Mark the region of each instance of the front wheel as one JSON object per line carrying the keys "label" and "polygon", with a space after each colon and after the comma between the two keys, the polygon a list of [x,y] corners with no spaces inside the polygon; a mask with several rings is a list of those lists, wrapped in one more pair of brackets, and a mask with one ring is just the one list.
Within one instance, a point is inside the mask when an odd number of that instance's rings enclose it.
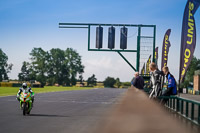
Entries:
{"label": "front wheel", "polygon": [[28,111],[27,113],[29,116],[30,112],[30,111]]}
{"label": "front wheel", "polygon": [[26,113],[26,103],[23,103],[23,115],[27,114]]}

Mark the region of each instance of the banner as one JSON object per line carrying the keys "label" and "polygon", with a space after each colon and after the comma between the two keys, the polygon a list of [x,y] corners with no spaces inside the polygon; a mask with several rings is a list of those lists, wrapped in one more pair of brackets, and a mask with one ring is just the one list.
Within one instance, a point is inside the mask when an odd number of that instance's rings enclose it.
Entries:
{"label": "banner", "polygon": [[181,84],[184,81],[185,75],[192,59],[193,58],[193,54],[196,46],[196,29],[194,15],[199,6],[199,4],[198,0],[188,0],[185,8],[182,25],[181,45],[180,54],[180,63],[179,80]]}
{"label": "banner", "polygon": [[155,50],[155,62],[157,65],[158,57],[158,47],[156,47]]}
{"label": "banner", "polygon": [[141,73],[143,76],[145,73],[145,62],[142,68]]}
{"label": "banner", "polygon": [[163,41],[162,54],[161,67],[161,71],[163,67],[166,66],[167,66],[168,58],[169,47],[171,46],[169,39],[170,33],[171,33],[171,29],[168,29],[165,34]]}
{"label": "banner", "polygon": [[150,74],[149,65],[151,62],[151,55],[150,55],[147,61],[146,66],[146,74],[149,75]]}

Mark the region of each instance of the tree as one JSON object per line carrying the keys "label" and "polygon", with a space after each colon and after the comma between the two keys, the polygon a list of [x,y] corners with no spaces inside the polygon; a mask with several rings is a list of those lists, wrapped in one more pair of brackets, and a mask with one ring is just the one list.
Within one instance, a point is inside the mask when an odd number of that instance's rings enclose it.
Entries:
{"label": "tree", "polygon": [[47,62],[48,52],[46,52],[41,48],[33,48],[30,54],[31,55],[31,59],[32,63],[31,62],[32,68],[31,66],[32,70],[32,73],[35,73],[36,79],[38,81],[42,84],[40,85],[43,86],[46,84],[47,76]]}
{"label": "tree", "polygon": [[83,80],[83,75],[81,73],[79,76],[79,80],[80,84],[84,85]]}
{"label": "tree", "polygon": [[31,80],[30,77],[30,63],[25,61],[21,64],[23,64],[21,68],[21,73],[18,74],[18,77],[20,81],[27,81]]}
{"label": "tree", "polygon": [[71,85],[75,85],[77,80],[77,78],[76,80],[77,74],[81,74],[85,71],[83,71],[84,67],[82,64],[81,60],[81,56],[74,50],[71,48],[67,48],[65,51],[57,48],[58,49],[51,49],[49,53],[48,62],[48,82],[55,83],[56,83],[69,86]]}
{"label": "tree", "polygon": [[121,84],[120,79],[118,77],[116,80],[115,86],[116,84],[117,88],[120,88]]}
{"label": "tree", "polygon": [[[77,80],[76,79],[77,74],[82,74],[84,71],[84,66],[83,66],[81,61],[81,57],[76,51],[71,48],[67,48],[65,51],[65,63],[68,68],[69,74],[70,74],[69,78],[71,85],[75,85]],[[68,82],[65,84],[69,85]]]}
{"label": "tree", "polygon": [[36,74],[37,74],[35,70],[34,72],[34,68],[30,63],[29,70],[29,79],[32,80],[36,80]]}
{"label": "tree", "polygon": [[55,48],[51,49],[48,56],[49,56],[48,59],[48,71],[47,69],[48,77],[48,82],[50,82],[52,84],[59,83],[57,84],[63,85],[67,82],[69,81],[69,74],[68,67],[66,62],[65,55],[64,51],[58,48],[54,49]]}
{"label": "tree", "polygon": [[195,57],[194,56],[191,62],[187,72],[186,73],[185,79],[183,85],[182,83],[181,87],[187,87],[191,81],[192,83],[193,81],[194,72],[199,69],[200,69],[199,67],[200,65],[200,60]]}
{"label": "tree", "polygon": [[7,63],[8,59],[8,57],[2,50],[1,48],[0,50],[0,81],[4,80],[8,80],[9,78],[7,74],[10,73],[10,72],[12,69],[13,64],[9,64]]}
{"label": "tree", "polygon": [[116,82],[116,80],[115,79],[111,77],[107,77],[104,81],[104,86],[107,87],[114,87],[114,85]]}
{"label": "tree", "polygon": [[[67,86],[71,85],[75,85],[77,80],[76,78],[79,73],[81,75],[84,71],[84,66],[83,66],[81,61],[81,57],[76,51],[71,48],[67,48],[66,50],[62,50],[58,48],[54,48],[49,51],[45,51],[41,48],[35,48],[30,52],[31,58],[31,64],[29,69],[30,77],[35,79],[40,82],[43,87],[47,82],[51,85],[55,84],[56,83],[60,85],[67,85]],[[22,74],[18,75],[21,76]]]}
{"label": "tree", "polygon": [[198,71],[199,64],[200,66],[200,60],[195,57],[194,56],[190,64],[190,65],[186,74],[185,80],[190,81],[188,82],[193,82],[193,79],[194,73],[197,69]]}
{"label": "tree", "polygon": [[91,86],[89,85],[95,86],[97,82],[97,78],[96,80],[94,73],[92,76],[88,78],[87,82],[87,86]]}

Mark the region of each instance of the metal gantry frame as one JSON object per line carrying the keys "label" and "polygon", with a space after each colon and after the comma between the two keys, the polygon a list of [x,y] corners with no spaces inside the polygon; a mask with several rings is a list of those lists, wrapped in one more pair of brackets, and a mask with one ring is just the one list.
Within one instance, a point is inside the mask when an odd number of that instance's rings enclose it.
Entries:
{"label": "metal gantry frame", "polygon": [[[150,36],[150,38],[153,38],[153,54],[152,52],[153,58],[153,62],[155,62],[155,47],[156,31],[156,25],[146,25],[138,24],[140,25],[130,24],[105,24],[89,23],[59,23],[59,28],[83,28],[88,29],[88,51],[93,51],[116,52],[123,58],[134,71],[138,71],[139,73],[140,61],[140,46],[141,32],[141,28],[146,27],[153,28],[153,36]],[[132,50],[120,49],[121,50],[115,49],[92,49],[90,46],[90,37],[91,27],[93,26],[120,26],[133,27],[137,27],[138,29],[137,44],[137,48],[136,50]],[[136,52],[137,54],[136,64],[136,68],[123,56],[121,52]]]}

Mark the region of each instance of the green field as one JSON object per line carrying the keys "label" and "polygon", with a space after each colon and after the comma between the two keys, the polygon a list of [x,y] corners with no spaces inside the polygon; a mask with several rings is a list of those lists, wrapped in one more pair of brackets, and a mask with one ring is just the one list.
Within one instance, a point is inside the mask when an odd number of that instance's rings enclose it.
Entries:
{"label": "green field", "polygon": [[[32,90],[36,93],[44,93],[49,92],[64,91],[78,90],[82,90],[93,89],[93,87],[62,87],[50,86],[46,86],[43,88],[32,88]],[[19,89],[19,87],[0,87],[0,96],[5,96],[16,95]]]}

